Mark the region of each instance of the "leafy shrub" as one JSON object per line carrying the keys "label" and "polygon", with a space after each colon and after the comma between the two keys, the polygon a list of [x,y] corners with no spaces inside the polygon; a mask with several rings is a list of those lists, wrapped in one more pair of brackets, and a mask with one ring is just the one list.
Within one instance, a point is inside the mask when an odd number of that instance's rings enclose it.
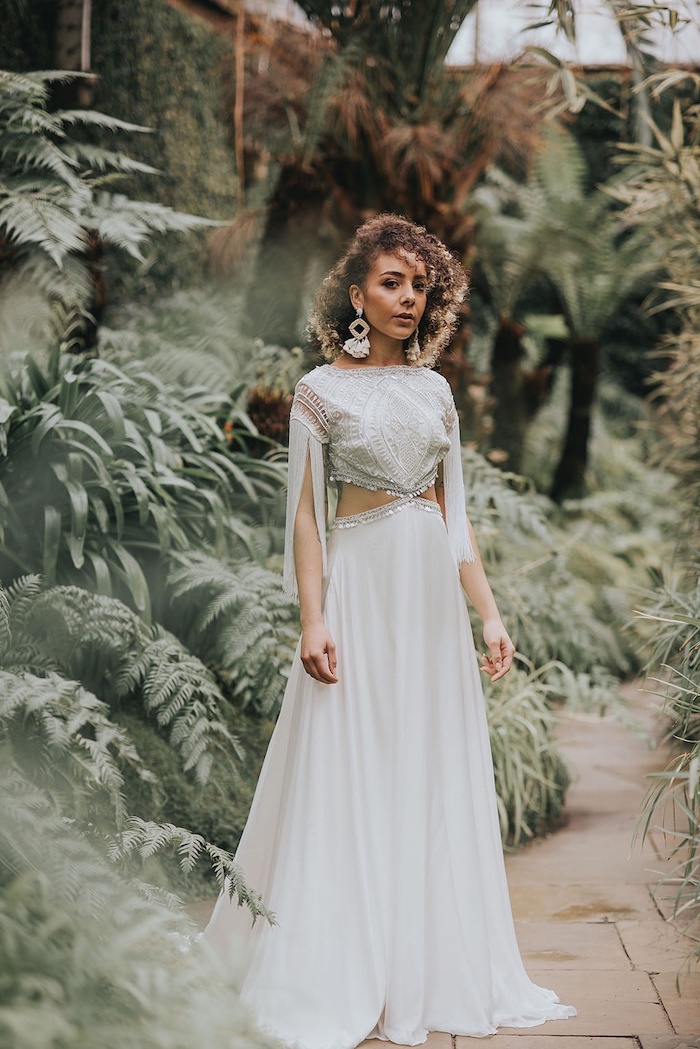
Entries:
{"label": "leafy shrub", "polygon": [[236,565],[224,563],[206,554],[173,555],[168,576],[168,592],[171,596],[170,609],[165,620],[200,658],[213,667],[241,708],[248,707],[260,715],[269,716],[278,710],[298,636],[298,621],[286,596],[281,592],[278,575],[252,563]]}
{"label": "leafy shrub", "polygon": [[[673,892],[673,917],[686,919],[686,931],[695,934],[700,926],[700,573],[693,584],[685,591],[668,587],[659,589],[656,600],[650,608],[640,613],[646,621],[656,624],[652,645],[652,666],[663,666],[664,679],[653,679],[665,696],[664,711],[669,720],[669,737],[681,751],[664,771],[652,774],[652,782],[644,802],[641,827],[642,837],[657,827],[657,819],[669,847],[670,857],[676,860],[676,867],[663,879]],[[700,949],[696,946],[693,955],[696,964],[700,959]]]}
{"label": "leafy shrub", "polygon": [[[35,579],[24,580],[0,600],[0,741],[2,754],[17,774],[28,778],[52,797],[55,808],[85,833],[96,826],[113,845],[114,858],[138,848],[145,859],[167,845],[178,850],[182,871],[188,873],[198,855],[208,855],[220,885],[226,875],[241,902],[247,903],[255,913],[265,913],[258,896],[247,888],[238,867],[224,849],[176,825],[128,820],[127,786],[134,782],[157,793],[158,785],[145,753],[141,754],[134,745],[127,726],[119,724],[108,704],[77,682],[48,667],[87,668],[87,672],[104,671],[114,701],[139,682],[146,701],[153,684],[131,669],[140,663],[159,668],[157,699],[165,691],[166,726],[171,721],[170,746],[180,750],[184,774],[190,767],[205,784],[213,764],[212,736],[218,745],[218,759],[232,779],[230,760],[221,740],[234,741],[208,695],[209,708],[200,697],[205,688],[192,671],[190,681],[183,681],[177,660],[168,667],[128,651],[113,640],[109,628],[128,623],[123,636],[140,639],[144,654],[162,639],[155,630],[151,636],[134,614],[123,608],[109,615],[117,602],[70,588],[56,588],[42,594]],[[98,630],[91,635],[87,623],[94,617]],[[110,639],[101,640],[102,629]]]}
{"label": "leafy shrub", "polygon": [[283,477],[280,468],[229,450],[222,431],[212,416],[227,410],[227,401],[201,388],[169,389],[137,365],[123,370],[97,359],[78,363],[55,353],[44,371],[29,357],[0,380],[0,441],[7,453],[0,463],[0,526],[4,535],[0,574],[6,581],[23,572],[42,572],[47,581],[76,582],[102,593],[123,596],[148,617],[151,599],[144,569],[156,572],[163,554],[196,546],[224,552],[246,550],[250,542],[250,504],[273,496]]}
{"label": "leafy shrub", "polygon": [[20,274],[47,298],[57,300],[70,310],[85,311],[94,297],[96,277],[92,257],[97,245],[109,244],[137,260],[143,260],[142,249],[153,233],[191,230],[213,224],[209,220],[178,213],[158,203],[136,201],[109,189],[116,178],[157,173],[152,167],[78,137],[76,133],[92,129],[133,134],[147,129],[90,110],[48,111],[51,87],[77,79],[75,74],[60,72],[35,72],[20,74],[0,70],[0,137],[3,159],[3,181],[0,187],[0,235],[6,245],[0,271],[0,282],[7,273]]}
{"label": "leafy shrub", "polygon": [[629,666],[619,641],[620,622],[611,624],[612,616],[601,620],[595,614],[586,571],[576,574],[570,561],[570,552],[573,547],[596,550],[583,542],[583,536],[571,535],[558,526],[553,505],[522,477],[501,472],[472,450],[465,450],[463,457],[469,514],[477,533],[491,583],[517,649],[537,667],[554,660],[566,664],[574,673],[625,672]]}
{"label": "leafy shrub", "polygon": [[506,677],[493,687],[486,686],[486,700],[491,746],[493,756],[500,826],[503,842],[515,847],[552,822],[560,815],[569,778],[565,764],[556,749],[553,737],[554,718],[550,702],[554,689],[546,681],[549,666],[529,671],[513,666]]}
{"label": "leafy shrub", "polygon": [[[4,762],[0,770],[0,922],[0,1042],[9,1049],[34,1049],[39,1045],[95,1045],[116,1049],[137,1043],[143,1049],[185,1049],[198,1044],[224,1045],[233,1040],[240,1049],[272,1049],[272,1043],[259,1033],[220,966],[202,955],[195,959],[181,954],[175,942],[188,928],[182,916],[138,891],[133,881],[121,876],[99,846],[99,838],[87,840],[56,808],[49,795]],[[132,828],[132,844],[143,839],[143,827]]]}

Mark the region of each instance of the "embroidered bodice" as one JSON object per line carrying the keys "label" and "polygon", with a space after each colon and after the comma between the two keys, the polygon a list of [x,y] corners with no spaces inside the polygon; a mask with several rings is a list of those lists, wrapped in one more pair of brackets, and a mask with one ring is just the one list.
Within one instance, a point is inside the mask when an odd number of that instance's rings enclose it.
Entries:
{"label": "embroidered bodice", "polygon": [[346,482],[374,491],[383,490],[394,496],[415,496],[430,488],[436,479],[439,463],[445,460],[443,475],[447,526],[457,563],[474,559],[467,528],[462,472],[458,419],[450,386],[441,374],[422,367],[404,365],[343,368],[323,364],[297,382],[290,417],[289,471],[285,549],[285,588],[296,597],[293,557],[293,528],[307,461],[310,461],[317,527],[322,547],[325,576],[326,484]]}

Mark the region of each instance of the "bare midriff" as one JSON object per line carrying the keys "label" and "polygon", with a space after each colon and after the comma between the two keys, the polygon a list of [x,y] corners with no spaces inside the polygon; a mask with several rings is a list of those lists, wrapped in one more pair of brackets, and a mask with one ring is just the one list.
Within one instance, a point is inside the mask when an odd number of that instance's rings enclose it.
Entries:
{"label": "bare midriff", "polygon": [[[384,491],[374,491],[345,482],[342,486],[341,492],[336,511],[336,518],[353,515],[377,508],[395,501],[399,498]],[[437,503],[435,484],[419,494],[418,498]]]}

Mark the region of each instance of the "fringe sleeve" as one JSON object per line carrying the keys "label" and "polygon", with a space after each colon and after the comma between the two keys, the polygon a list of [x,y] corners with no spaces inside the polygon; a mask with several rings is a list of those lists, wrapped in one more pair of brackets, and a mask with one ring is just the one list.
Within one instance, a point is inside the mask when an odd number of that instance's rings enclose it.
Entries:
{"label": "fringe sleeve", "polygon": [[448,535],[455,562],[459,566],[463,562],[472,563],[477,560],[470,540],[465,502],[465,496],[458,415],[453,402],[448,410],[446,423],[450,442],[450,447],[443,462],[443,479],[445,498],[445,513]]}
{"label": "fringe sleeve", "polygon": [[290,417],[289,441],[288,477],[283,572],[283,588],[290,597],[298,601],[298,591],[294,558],[294,529],[307,463],[310,462],[315,519],[322,552],[322,571],[325,578],[327,571],[326,536],[326,488],[323,447],[328,441],[328,421],[322,399],[302,380],[296,386]]}

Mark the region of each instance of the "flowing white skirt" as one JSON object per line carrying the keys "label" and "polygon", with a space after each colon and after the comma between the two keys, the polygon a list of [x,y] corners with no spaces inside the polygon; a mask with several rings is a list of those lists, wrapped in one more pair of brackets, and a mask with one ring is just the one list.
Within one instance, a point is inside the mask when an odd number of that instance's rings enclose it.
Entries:
{"label": "flowing white skirt", "polygon": [[576,1009],[558,1004],[557,995],[532,983],[524,972],[514,931],[500,840],[487,724],[470,623],[440,510],[425,500],[408,498],[383,509],[345,519],[331,532],[323,617],[338,647],[337,685],[320,684],[305,673],[297,650],[284,698],[237,854],[250,885],[260,891],[279,924],[251,923],[249,912],[220,896],[204,937],[231,958],[243,957],[240,989],[264,1028],[295,1049],[352,1049],[369,1036],[409,1045],[422,1043],[430,1030],[477,1036],[492,1034],[500,1025],[526,1027],[573,1015]]}

